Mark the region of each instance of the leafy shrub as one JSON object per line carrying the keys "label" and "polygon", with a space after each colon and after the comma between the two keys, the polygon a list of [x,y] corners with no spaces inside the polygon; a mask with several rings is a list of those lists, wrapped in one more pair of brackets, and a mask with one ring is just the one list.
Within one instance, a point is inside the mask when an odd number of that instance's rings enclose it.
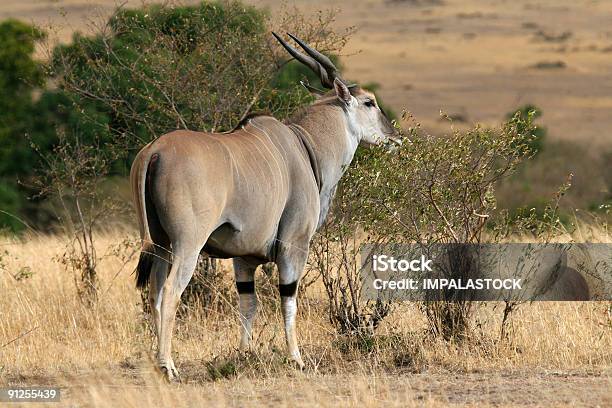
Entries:
{"label": "leafy shrub", "polygon": [[[357,250],[360,243],[418,242],[424,245],[438,243],[480,243],[488,225],[492,225],[496,214],[495,185],[514,171],[519,164],[534,154],[530,147],[534,137],[533,133],[532,114],[525,116],[518,113],[499,129],[476,128],[464,133],[458,132],[442,137],[419,134],[417,127],[409,128],[401,146],[390,152],[387,147],[379,147],[360,152],[344,178],[338,192],[330,221],[321,233],[331,249],[324,251],[313,250],[313,262],[325,265],[323,281],[331,304],[330,319],[342,333],[348,324],[361,333],[371,333],[389,311],[389,306],[378,301],[365,301],[359,297],[362,285]],[[423,307],[433,333],[448,339],[462,337],[468,332],[473,302],[424,302]],[[342,266],[329,270],[329,263]],[[339,255],[329,257],[335,251]]]}
{"label": "leafy shrub", "polygon": [[34,108],[34,103],[32,95],[33,90],[41,86],[44,81],[44,72],[42,66],[32,58],[36,42],[44,37],[43,33],[34,27],[16,20],[6,20],[0,24],[0,93],[0,211],[0,227],[7,227],[16,231],[24,226],[18,219],[19,210],[23,204],[16,178],[28,172],[32,156],[25,134],[26,124],[30,121]]}
{"label": "leafy shrub", "polygon": [[[536,154],[542,151],[547,133],[546,127],[539,125],[535,125],[534,121],[542,116],[542,110],[535,105],[527,104],[506,115],[506,120],[512,120],[517,114],[524,123],[527,123],[527,118],[531,117],[530,123],[532,124],[532,128],[530,130],[532,136],[527,146],[532,153]],[[520,129],[521,131],[525,131],[527,129]]]}

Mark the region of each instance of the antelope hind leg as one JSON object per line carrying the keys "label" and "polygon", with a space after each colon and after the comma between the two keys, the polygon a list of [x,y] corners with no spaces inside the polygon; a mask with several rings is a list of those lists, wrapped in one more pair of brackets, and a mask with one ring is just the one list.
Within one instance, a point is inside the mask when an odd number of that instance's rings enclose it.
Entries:
{"label": "antelope hind leg", "polygon": [[157,356],[159,367],[167,380],[172,381],[178,379],[178,371],[176,368],[171,355],[171,343],[175,320],[176,312],[180,301],[180,297],[187,286],[194,272],[196,266],[199,253],[198,249],[186,251],[178,249],[173,257],[173,263],[168,277],[164,285],[163,289],[160,320],[161,326],[159,337],[158,358]]}
{"label": "antelope hind leg", "polygon": [[153,262],[149,288],[149,302],[151,314],[154,325],[155,334],[157,339],[159,338],[161,326],[161,304],[164,285],[168,275],[168,271],[170,267],[170,258],[169,251],[165,250],[163,254],[157,255]]}

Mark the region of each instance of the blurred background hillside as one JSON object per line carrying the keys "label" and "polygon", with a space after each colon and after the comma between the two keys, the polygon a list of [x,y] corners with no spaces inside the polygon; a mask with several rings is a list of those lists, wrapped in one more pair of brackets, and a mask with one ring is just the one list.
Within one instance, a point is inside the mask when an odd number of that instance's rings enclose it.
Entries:
{"label": "blurred background hillside", "polygon": [[[574,181],[563,202],[568,217],[576,208],[606,217],[609,211],[612,167],[612,31],[609,23],[612,12],[612,2],[592,0],[466,0],[290,1],[282,7],[275,2],[250,0],[246,3],[269,8],[270,15],[275,16],[295,5],[305,14],[330,7],[339,10],[333,25],[334,30],[355,29],[339,56],[347,78],[364,83],[376,83],[379,97],[398,114],[405,109],[423,126],[423,131],[442,136],[456,129],[468,129],[479,123],[485,126],[497,126],[513,112],[525,106],[537,107],[540,114],[536,122],[541,128],[540,153],[501,187],[497,195],[500,207],[513,209],[523,206],[539,208],[545,204],[571,172]],[[54,137],[53,121],[59,116],[71,123],[79,120],[63,112],[53,112],[60,96],[42,90],[46,81],[36,64],[24,66],[25,56],[32,55],[43,62],[48,54],[43,47],[34,48],[33,41],[45,34],[50,44],[69,43],[75,32],[90,33],[95,23],[106,20],[116,6],[139,7],[142,1],[87,0],[4,0],[0,5],[0,22],[10,18],[38,26],[41,31],[34,32],[14,22],[0,30],[0,69],[6,74],[0,81],[3,94],[0,133],[3,145],[0,151],[0,208],[38,226],[46,226],[54,215],[37,212],[40,202],[26,198],[35,192],[26,185],[36,155],[29,149],[30,139],[20,138],[26,131],[40,145],[47,146]],[[0,215],[3,225],[17,231],[24,223],[9,215]],[[8,32],[21,36],[10,53]],[[118,176],[127,169],[115,169]]]}

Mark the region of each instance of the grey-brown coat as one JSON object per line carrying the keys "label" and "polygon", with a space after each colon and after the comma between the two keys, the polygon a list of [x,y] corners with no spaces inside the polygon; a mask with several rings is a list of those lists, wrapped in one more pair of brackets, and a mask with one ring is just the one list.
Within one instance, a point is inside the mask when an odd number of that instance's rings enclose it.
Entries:
{"label": "grey-brown coat", "polygon": [[[240,347],[248,347],[256,305],[253,280],[256,266],[273,260],[278,266],[282,305],[289,356],[302,368],[303,363],[298,349],[295,330],[296,292],[307,257],[310,241],[317,227],[324,221],[337,185],[360,143],[373,144],[387,141],[394,131],[390,122],[378,107],[374,95],[356,86],[349,86],[337,76],[334,68],[329,74],[322,74],[322,83],[331,82],[334,88],[285,124],[270,116],[251,117],[238,129],[228,134],[208,133],[179,130],[162,136],[142,149],[132,164],[131,181],[143,248],[138,268],[138,286],[150,285],[150,300],[158,337],[158,364],[170,380],[178,375],[171,356],[171,341],[175,315],[181,295],[192,276],[201,250],[213,256],[234,259],[235,276],[239,293],[242,331]],[[327,62],[297,53],[312,66]],[[285,47],[297,52],[283,41]]]}

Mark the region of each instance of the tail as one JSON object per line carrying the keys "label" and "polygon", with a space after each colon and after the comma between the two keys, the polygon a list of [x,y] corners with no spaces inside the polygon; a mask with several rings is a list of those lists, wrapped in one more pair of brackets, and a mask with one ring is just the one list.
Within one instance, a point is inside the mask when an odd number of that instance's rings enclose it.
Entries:
{"label": "tail", "polygon": [[133,163],[130,176],[134,206],[136,210],[142,244],[141,252],[138,264],[136,268],[136,287],[142,289],[148,284],[155,255],[156,246],[151,237],[149,226],[149,217],[156,214],[147,214],[147,209],[154,212],[154,207],[150,201],[147,190],[147,182],[152,176],[155,169],[154,164],[160,158],[157,153],[150,155],[148,151],[149,144],[140,151]]}
{"label": "tail", "polygon": [[143,246],[136,269],[136,287],[140,289],[144,289],[148,283],[155,255],[148,249]]}

